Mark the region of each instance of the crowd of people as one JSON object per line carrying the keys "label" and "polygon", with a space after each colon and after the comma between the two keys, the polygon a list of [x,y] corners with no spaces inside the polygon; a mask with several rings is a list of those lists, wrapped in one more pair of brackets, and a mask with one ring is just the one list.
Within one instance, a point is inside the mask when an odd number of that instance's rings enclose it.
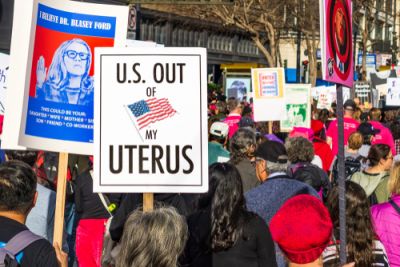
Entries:
{"label": "crowd of people", "polygon": [[[222,94],[209,93],[209,141],[208,145],[209,191],[202,194],[154,194],[155,206],[153,210],[144,212],[142,194],[111,194],[93,193],[92,157],[71,157],[68,169],[68,186],[66,204],[64,241],[52,247],[53,239],[57,158],[54,153],[31,151],[5,151],[5,161],[0,166],[0,264],[17,264],[21,266],[142,267],[194,267],[333,266],[340,266],[339,204],[338,175],[338,126],[334,111],[312,109],[311,127],[293,127],[292,131],[285,133],[280,131],[279,122],[254,122],[251,102],[228,99]],[[379,109],[361,110],[357,99],[344,102],[344,118],[346,198],[346,236],[347,266],[400,266],[400,161],[395,161],[400,151],[400,112],[392,110],[383,112]],[[14,248],[16,243],[23,244]]]}

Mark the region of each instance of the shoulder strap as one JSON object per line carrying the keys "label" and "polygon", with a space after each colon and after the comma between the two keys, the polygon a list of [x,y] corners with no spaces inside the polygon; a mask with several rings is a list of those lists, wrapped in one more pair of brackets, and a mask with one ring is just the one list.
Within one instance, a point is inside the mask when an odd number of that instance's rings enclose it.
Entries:
{"label": "shoulder strap", "polygon": [[42,237],[35,234],[28,230],[24,230],[16,235],[9,241],[7,243],[4,249],[8,252],[14,256],[20,252],[28,246],[34,242],[38,240],[43,239]]}
{"label": "shoulder strap", "polygon": [[390,198],[389,202],[400,215],[400,207],[391,199]]}
{"label": "shoulder strap", "polygon": [[[104,207],[111,217],[113,216],[111,212],[109,211],[108,207],[110,202],[109,201],[107,197],[108,196],[103,195],[102,193],[98,193],[98,195]],[[93,171],[91,170],[90,172],[90,176],[93,180],[93,175],[92,177]]]}

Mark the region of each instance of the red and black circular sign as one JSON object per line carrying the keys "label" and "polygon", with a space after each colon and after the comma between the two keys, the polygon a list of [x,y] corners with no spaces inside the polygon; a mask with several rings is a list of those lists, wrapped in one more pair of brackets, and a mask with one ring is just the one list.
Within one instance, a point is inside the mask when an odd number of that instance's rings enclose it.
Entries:
{"label": "red and black circular sign", "polygon": [[347,0],[327,0],[328,2],[326,13],[326,24],[327,48],[329,52],[330,58],[334,63],[333,65],[334,71],[340,79],[345,80],[348,78],[351,70],[352,62],[352,45],[351,16],[350,7],[347,3]]}

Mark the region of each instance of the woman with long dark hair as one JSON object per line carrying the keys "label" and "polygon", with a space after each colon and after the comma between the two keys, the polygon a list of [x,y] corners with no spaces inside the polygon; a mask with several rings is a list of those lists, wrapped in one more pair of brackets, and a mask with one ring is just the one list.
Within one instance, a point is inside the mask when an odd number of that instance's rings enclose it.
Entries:
{"label": "woman with long dark hair", "polygon": [[[346,181],[346,229],[347,251],[347,262],[355,262],[355,266],[359,267],[382,266],[389,266],[385,249],[381,242],[377,240],[371,220],[370,209],[366,193],[362,189],[360,185],[350,181]],[[334,241],[323,251],[323,258],[324,266],[339,266],[339,253],[340,249],[339,232],[339,190],[336,186],[328,195],[327,205],[334,227]]]}
{"label": "woman with long dark hair", "polygon": [[389,146],[385,144],[376,144],[371,146],[367,158],[369,167],[362,171],[354,173],[351,177],[352,181],[360,185],[365,191],[369,200],[371,205],[388,201],[389,197],[389,193],[387,189],[387,185],[389,178],[389,171],[393,163],[393,156],[391,150]]}
{"label": "woman with long dark hair", "polygon": [[234,166],[228,163],[214,163],[209,168],[209,191],[199,199],[199,211],[188,217],[189,234],[189,238],[182,262],[182,266],[220,267],[218,266],[240,267],[244,266],[249,267],[276,266],[275,250],[271,235],[267,225],[259,216],[246,210],[245,201],[240,174]]}

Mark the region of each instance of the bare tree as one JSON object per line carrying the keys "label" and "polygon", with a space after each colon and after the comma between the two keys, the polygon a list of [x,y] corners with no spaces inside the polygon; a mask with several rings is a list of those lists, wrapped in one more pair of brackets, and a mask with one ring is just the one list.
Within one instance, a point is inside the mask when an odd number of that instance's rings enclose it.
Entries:
{"label": "bare tree", "polygon": [[318,1],[314,0],[287,0],[286,3],[287,5],[288,15],[295,18],[293,25],[289,24],[287,26],[292,28],[293,30],[301,32],[305,41],[308,54],[309,64],[309,69],[310,83],[315,87],[317,76],[317,60],[316,56],[319,45],[319,8]]}
{"label": "bare tree", "polygon": [[369,45],[370,47],[374,43],[371,34],[374,28],[374,24],[376,17],[376,11],[374,7],[375,0],[353,0],[353,10],[355,11],[353,14],[353,25],[361,34],[361,41],[360,43],[362,51],[362,74],[363,80],[366,80],[366,58]]}
{"label": "bare tree", "polygon": [[279,0],[236,0],[232,6],[224,5],[207,6],[207,9],[202,8],[203,16],[218,18],[223,25],[230,26],[235,26],[245,31],[250,34],[252,40],[259,50],[265,57],[269,66],[273,67],[278,65],[279,43],[279,32],[284,26],[283,10],[285,1]]}

